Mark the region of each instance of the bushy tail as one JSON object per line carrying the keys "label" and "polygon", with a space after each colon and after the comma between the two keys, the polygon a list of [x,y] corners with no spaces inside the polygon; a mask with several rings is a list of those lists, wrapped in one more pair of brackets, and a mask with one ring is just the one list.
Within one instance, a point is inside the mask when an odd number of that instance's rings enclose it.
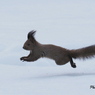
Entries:
{"label": "bushy tail", "polygon": [[90,58],[95,56],[95,45],[91,45],[93,46],[89,46],[84,48],[73,50],[70,51],[71,58],[72,57],[76,59],[77,58],[83,59]]}

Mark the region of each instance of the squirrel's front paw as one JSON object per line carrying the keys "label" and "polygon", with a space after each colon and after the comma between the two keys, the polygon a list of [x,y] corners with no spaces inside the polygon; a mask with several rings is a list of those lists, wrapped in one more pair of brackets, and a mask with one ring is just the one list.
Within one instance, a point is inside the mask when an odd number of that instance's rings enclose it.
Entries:
{"label": "squirrel's front paw", "polygon": [[25,61],[25,57],[21,57],[20,59],[21,61]]}

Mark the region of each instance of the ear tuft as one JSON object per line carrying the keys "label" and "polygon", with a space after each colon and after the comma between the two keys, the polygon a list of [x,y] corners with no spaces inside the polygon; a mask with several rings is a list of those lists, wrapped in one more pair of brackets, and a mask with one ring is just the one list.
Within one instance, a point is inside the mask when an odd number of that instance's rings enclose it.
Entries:
{"label": "ear tuft", "polygon": [[37,31],[33,30],[29,32],[28,35],[28,40],[30,38],[34,38],[34,36],[36,32]]}

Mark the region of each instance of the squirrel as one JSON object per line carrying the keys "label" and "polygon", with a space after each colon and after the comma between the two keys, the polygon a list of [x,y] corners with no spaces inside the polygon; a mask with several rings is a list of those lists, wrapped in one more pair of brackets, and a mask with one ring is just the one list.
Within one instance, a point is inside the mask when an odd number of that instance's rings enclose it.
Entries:
{"label": "squirrel", "polygon": [[42,44],[37,41],[34,36],[36,32],[36,31],[33,30],[29,32],[27,36],[27,40],[24,44],[23,49],[31,51],[30,52],[30,54],[28,56],[22,57],[19,59],[23,61],[27,61],[29,62],[39,60],[37,59],[45,57],[48,58],[53,59],[57,65],[63,65],[69,62],[70,62],[71,67],[76,68],[76,64],[73,62],[73,58],[75,59],[79,58],[80,59],[87,59],[93,57],[94,57],[95,53],[95,45],[90,46],[78,49],[74,49],[70,50],[62,47],[50,44]]}

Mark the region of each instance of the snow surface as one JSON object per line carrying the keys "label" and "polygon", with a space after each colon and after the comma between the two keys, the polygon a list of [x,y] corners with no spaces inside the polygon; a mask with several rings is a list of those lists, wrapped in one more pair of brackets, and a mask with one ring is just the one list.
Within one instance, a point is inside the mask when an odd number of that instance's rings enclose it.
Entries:
{"label": "snow surface", "polygon": [[4,0],[0,1],[0,95],[95,95],[95,89],[90,89],[90,85],[95,85],[95,58],[83,61],[84,60],[74,60],[75,64],[76,62],[77,68],[75,69],[71,68],[70,64],[69,63],[63,66],[57,66],[53,60],[48,59],[44,58],[45,59],[39,59],[38,61],[34,62],[22,62],[18,59],[21,57],[29,54],[29,52],[22,49],[23,43],[26,41],[27,37],[27,33],[32,30],[37,30],[37,32],[35,36],[37,40],[41,43],[46,44],[53,44],[61,46],[65,48],[72,49],[74,49],[84,47],[95,44],[95,0],[14,0]]}

